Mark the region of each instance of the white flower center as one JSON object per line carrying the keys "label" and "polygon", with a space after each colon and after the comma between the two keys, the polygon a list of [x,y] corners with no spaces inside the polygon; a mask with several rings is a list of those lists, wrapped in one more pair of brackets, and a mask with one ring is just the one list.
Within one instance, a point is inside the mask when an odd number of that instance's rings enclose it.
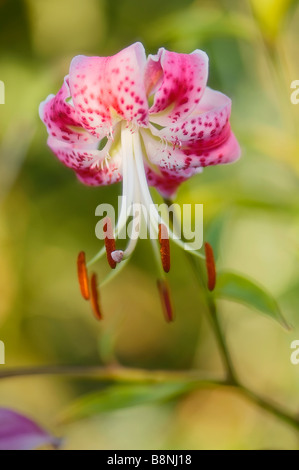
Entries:
{"label": "white flower center", "polygon": [[134,234],[132,233],[127,247],[123,254],[123,258],[129,257],[135,248],[138,238],[142,221],[142,211],[146,221],[150,226],[146,228],[151,231],[151,237],[158,238],[158,227],[162,220],[154,203],[151,196],[148,185],[145,171],[143,153],[139,131],[131,127],[127,124],[123,122],[121,133],[122,158],[123,166],[123,183],[122,202],[119,219],[115,231],[116,238],[125,225],[129,214],[132,214],[132,208],[137,211],[136,219],[134,225],[137,230]]}

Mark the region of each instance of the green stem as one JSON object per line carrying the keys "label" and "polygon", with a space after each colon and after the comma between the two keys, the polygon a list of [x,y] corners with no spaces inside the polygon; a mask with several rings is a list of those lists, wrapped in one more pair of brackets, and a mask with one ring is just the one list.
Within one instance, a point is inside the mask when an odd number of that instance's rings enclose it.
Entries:
{"label": "green stem", "polygon": [[194,273],[200,284],[203,289],[202,290],[205,294],[205,302],[208,308],[209,312],[209,319],[215,336],[218,344],[224,366],[226,370],[227,377],[227,381],[232,385],[234,385],[238,382],[237,377],[231,356],[219,321],[218,314],[216,306],[214,299],[207,290],[206,286],[204,284],[204,280],[206,276],[201,272],[202,270],[197,260],[190,253],[186,252],[186,255],[193,269]]}
{"label": "green stem", "polygon": [[0,380],[12,378],[39,376],[65,376],[77,378],[87,378],[104,382],[129,383],[154,383],[177,382],[189,382],[195,385],[208,387],[211,386],[229,386],[229,383],[207,374],[200,376],[199,372],[195,370],[185,371],[149,370],[116,366],[85,366],[67,365],[63,366],[57,365],[51,365],[47,366],[38,366],[17,368],[13,368],[0,372]]}
{"label": "green stem", "polygon": [[153,384],[177,382],[185,382],[190,384],[195,389],[222,387],[232,387],[250,401],[254,403],[262,409],[293,427],[298,431],[299,429],[299,420],[294,416],[277,405],[259,396],[254,392],[239,383],[231,384],[230,382],[206,375],[200,376],[198,370],[182,371],[148,370],[122,367],[118,366],[103,367],[95,366],[75,366],[71,365],[59,366],[36,366],[25,368],[16,368],[10,369],[0,372],[0,380],[16,378],[23,378],[35,376],[60,376],[76,378],[86,378],[103,382],[128,383],[146,383]]}
{"label": "green stem", "polygon": [[266,398],[261,397],[257,394],[251,390],[241,384],[236,385],[238,391],[239,391],[251,402],[255,403],[259,407],[265,411],[273,415],[278,419],[284,422],[299,431],[299,421],[298,417],[288,412],[275,403]]}

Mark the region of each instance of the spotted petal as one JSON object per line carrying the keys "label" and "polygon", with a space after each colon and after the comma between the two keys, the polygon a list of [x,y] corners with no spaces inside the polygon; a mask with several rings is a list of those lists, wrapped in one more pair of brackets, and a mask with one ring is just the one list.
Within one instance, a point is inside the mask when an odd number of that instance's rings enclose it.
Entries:
{"label": "spotted petal", "polygon": [[174,144],[180,143],[185,144],[186,141],[189,144],[197,142],[206,147],[215,147],[221,141],[226,139],[227,135],[231,110],[231,100],[225,95],[217,91],[211,89],[207,87],[200,101],[190,116],[186,119],[178,121],[175,125],[171,125],[163,128],[158,132],[153,132],[161,137]]}
{"label": "spotted petal", "polygon": [[185,181],[195,174],[200,172],[203,170],[200,168],[194,168],[190,167],[184,170],[175,168],[171,169],[161,168],[155,168],[145,163],[145,167],[148,184],[155,187],[162,196],[167,198],[172,197],[176,194],[178,187]]}
{"label": "spotted petal", "polygon": [[70,97],[70,93],[68,81],[68,77],[66,77],[62,87],[56,96],[50,94],[45,101],[41,103],[39,111],[41,119],[46,125],[49,135],[54,138],[62,141],[74,144],[81,143],[89,143],[97,141],[94,137],[87,132],[81,124],[77,112],[71,102],[67,102]]}
{"label": "spotted petal", "polygon": [[147,125],[148,108],[144,85],[144,70],[146,62],[145,52],[142,43],[136,43],[111,57],[94,57],[78,56],[73,59],[70,69],[70,87],[74,104],[80,116],[82,125],[93,134],[98,136],[104,126],[108,132],[113,124],[121,119],[134,122],[139,125]]}
{"label": "spotted petal", "polygon": [[207,88],[199,104],[190,117],[183,121],[179,121],[176,125],[172,125],[161,129],[152,126],[151,130],[151,134],[143,129],[142,134],[148,158],[155,165],[161,168],[171,170],[204,167],[206,166],[234,162],[240,155],[240,148],[230,128],[229,120],[231,109],[231,100],[223,94]]}
{"label": "spotted petal", "polygon": [[81,181],[88,185],[105,185],[120,181],[121,179],[121,167],[122,161],[118,145],[114,145],[113,141],[108,141],[104,149],[100,150],[86,147],[81,148],[59,141],[55,138],[49,137],[48,142],[49,147],[62,163],[75,170],[80,181]]}
{"label": "spotted petal", "polygon": [[162,126],[169,125],[189,116],[198,104],[205,90],[208,74],[208,57],[203,51],[197,50],[190,54],[182,54],[170,52],[161,47],[156,56],[150,55],[148,59],[145,77],[145,83],[149,94],[154,93],[154,102],[150,110],[150,121],[154,122]]}
{"label": "spotted petal", "polygon": [[120,154],[117,154],[102,167],[76,171],[77,176],[80,181],[85,184],[91,186],[100,186],[113,184],[118,182],[122,180],[122,159]]}

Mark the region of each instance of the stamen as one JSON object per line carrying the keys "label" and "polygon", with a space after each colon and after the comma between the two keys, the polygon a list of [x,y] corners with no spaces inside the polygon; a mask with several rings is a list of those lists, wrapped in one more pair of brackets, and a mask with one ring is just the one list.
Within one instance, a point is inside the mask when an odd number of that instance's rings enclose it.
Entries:
{"label": "stamen", "polygon": [[215,287],[216,283],[216,269],[213,250],[211,245],[209,243],[205,243],[206,264],[207,271],[208,277],[208,290],[213,291]]}
{"label": "stamen", "polygon": [[94,315],[95,315],[96,319],[100,320],[102,319],[102,315],[100,307],[99,298],[99,292],[97,284],[97,278],[96,274],[93,273],[91,279],[91,303]]}
{"label": "stamen", "polygon": [[77,266],[78,278],[82,297],[86,300],[89,300],[90,297],[89,288],[88,271],[87,273],[85,254],[83,251],[79,253],[77,260]]}
{"label": "stamen", "polygon": [[167,227],[163,224],[159,224],[159,234],[160,252],[162,264],[164,270],[167,274],[170,270],[170,248],[169,237]]}
{"label": "stamen", "polygon": [[103,230],[104,230],[105,238],[105,245],[108,263],[112,269],[115,269],[116,265],[116,263],[112,257],[112,253],[116,250],[116,246],[111,219],[107,216],[104,221]]}
{"label": "stamen", "polygon": [[164,314],[165,318],[167,322],[171,322],[174,320],[174,316],[173,311],[171,299],[170,292],[168,284],[166,280],[161,279],[157,281],[157,285],[160,295],[160,297]]}

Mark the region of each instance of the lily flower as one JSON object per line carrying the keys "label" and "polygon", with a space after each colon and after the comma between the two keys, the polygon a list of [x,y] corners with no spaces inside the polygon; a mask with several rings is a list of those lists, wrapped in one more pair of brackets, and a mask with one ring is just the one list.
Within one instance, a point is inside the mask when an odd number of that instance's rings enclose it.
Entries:
{"label": "lily flower", "polygon": [[[142,43],[135,43],[111,57],[95,57],[77,56],[73,60],[62,87],[56,96],[50,95],[40,106],[40,116],[48,131],[48,145],[61,162],[75,171],[80,181],[91,186],[106,185],[122,181],[122,205],[117,226],[106,238],[111,242],[105,243],[110,266],[114,268],[130,256],[137,241],[131,239],[125,251],[116,250],[114,240],[127,221],[128,209],[134,204],[141,204],[149,211],[151,228],[157,233],[160,243],[162,261],[165,271],[169,270],[168,236],[175,239],[169,226],[165,225],[153,203],[149,187],[153,185],[164,198],[173,198],[180,184],[207,166],[234,162],[240,155],[240,147],[230,127],[231,100],[223,94],[207,87],[208,69],[208,58],[205,52],[196,50],[190,54],[174,53],[161,48],[156,55],[146,56]],[[183,246],[182,240],[174,240]],[[94,259],[99,259],[102,251]],[[105,226],[108,230],[109,220]]]}

